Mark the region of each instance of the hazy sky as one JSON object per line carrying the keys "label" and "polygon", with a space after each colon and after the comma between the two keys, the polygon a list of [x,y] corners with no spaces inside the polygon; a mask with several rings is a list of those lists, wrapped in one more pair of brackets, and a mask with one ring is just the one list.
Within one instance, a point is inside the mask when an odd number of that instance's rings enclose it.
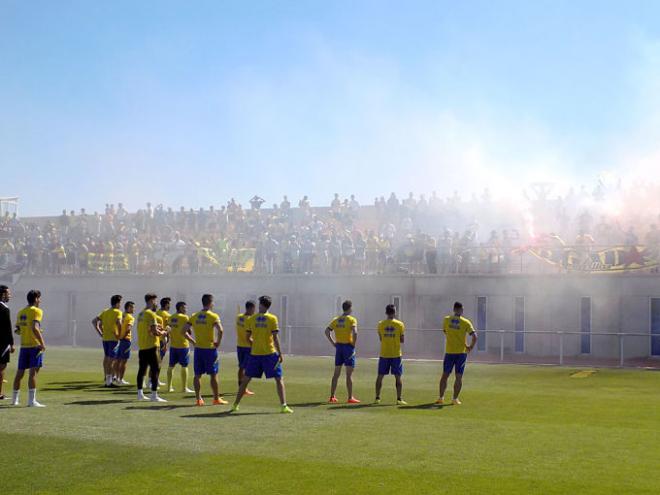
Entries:
{"label": "hazy sky", "polygon": [[148,202],[191,207],[219,205],[232,196],[245,203],[255,192],[271,203],[287,193],[293,201],[308,193],[314,205],[328,204],[335,191],[370,203],[376,195],[462,191],[467,194],[488,185],[498,194],[508,194],[532,179],[591,184],[603,169],[625,176],[659,173],[660,160],[660,1],[624,1],[370,1],[180,1],[0,1],[0,196],[21,196],[21,214],[57,214],[63,208],[101,209],[106,202],[123,202],[132,210]]}

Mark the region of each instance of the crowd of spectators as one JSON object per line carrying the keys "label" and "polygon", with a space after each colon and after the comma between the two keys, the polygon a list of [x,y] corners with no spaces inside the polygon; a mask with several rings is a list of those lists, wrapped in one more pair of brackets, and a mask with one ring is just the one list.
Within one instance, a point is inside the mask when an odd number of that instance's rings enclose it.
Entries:
{"label": "crowd of spectators", "polygon": [[[528,249],[563,250],[569,245],[582,254],[615,246],[636,246],[643,243],[656,258],[660,244],[660,231],[654,222],[660,221],[652,207],[630,209],[634,203],[620,185],[608,188],[600,184],[590,193],[585,188],[552,198],[550,185],[536,184],[527,189],[525,200],[493,199],[488,190],[465,199],[458,191],[443,199],[434,193],[430,197],[409,195],[401,200],[394,194],[376,198],[371,205],[361,206],[353,195],[343,199],[336,193],[329,206],[315,207],[306,195],[293,206],[287,197],[266,209],[264,199],[255,195],[245,208],[233,198],[220,208],[178,209],[148,203],[136,212],[129,213],[122,204],[108,204],[103,212],[63,210],[59,217],[23,218],[7,214],[0,219],[0,267],[21,263],[25,272],[32,274],[81,274],[93,272],[160,273],[217,273],[238,272],[277,273],[410,274],[515,272],[530,268]],[[647,196],[660,197],[656,186],[645,186]],[[636,187],[635,198],[641,197]]]}

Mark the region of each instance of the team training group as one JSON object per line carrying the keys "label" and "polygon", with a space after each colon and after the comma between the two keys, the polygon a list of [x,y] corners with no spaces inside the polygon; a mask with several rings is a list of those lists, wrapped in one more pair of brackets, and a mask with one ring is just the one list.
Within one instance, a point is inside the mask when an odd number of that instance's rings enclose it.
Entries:
{"label": "team training group", "polygon": [[[201,392],[201,377],[209,374],[214,405],[227,405],[219,392],[218,376],[220,364],[219,350],[224,332],[219,315],[214,312],[214,300],[211,294],[202,295],[201,309],[189,316],[186,302],[175,303],[175,313],[171,314],[171,298],[166,297],[159,300],[155,293],[144,295],[145,308],[135,317],[135,302],[129,301],[122,306],[122,295],[111,296],[110,306],[92,320],[92,326],[102,340],[104,355],[103,364],[106,388],[130,385],[125,379],[126,366],[131,354],[133,334],[137,331],[138,356],[137,399],[155,402],[166,402],[158,393],[159,386],[165,386],[167,391],[173,392],[173,373],[176,366],[180,367],[181,391],[192,393],[188,386],[188,371],[191,343],[194,347],[193,366],[193,381],[196,405],[205,405]],[[277,317],[269,311],[272,302],[270,296],[262,296],[256,301],[246,301],[245,312],[236,316],[238,371],[238,391],[230,412],[236,412],[243,397],[253,395],[248,386],[252,378],[274,379],[282,413],[294,412],[287,404]],[[45,344],[40,290],[30,290],[27,295],[27,306],[19,310],[13,330],[8,303],[11,298],[11,289],[0,284],[0,400],[8,399],[1,393],[5,370],[15,349],[13,333],[19,334],[21,343],[11,402],[15,406],[20,405],[20,384],[27,370],[28,374],[28,407],[45,407],[36,400],[37,377],[44,360]],[[437,404],[442,406],[449,376],[455,372],[452,404],[460,404],[459,396],[468,353],[476,346],[477,336],[470,321],[464,317],[462,303],[455,302],[452,313],[444,318],[445,350]],[[347,300],[342,303],[342,314],[334,318],[325,329],[325,335],[335,350],[335,367],[331,382],[329,403],[337,403],[336,389],[343,367],[346,371],[347,403],[354,404],[361,402],[353,394],[352,374],[356,364],[357,320],[352,315],[352,302]],[[375,390],[375,402],[380,403],[383,377],[389,374],[394,375],[398,405],[407,405],[402,396],[403,382],[402,346],[405,336],[405,324],[397,319],[396,308],[390,304],[385,307],[386,318],[379,322],[377,329],[380,342],[380,353]],[[161,364],[169,349],[169,360],[166,384],[159,381]],[[145,380],[151,394],[144,395]]]}

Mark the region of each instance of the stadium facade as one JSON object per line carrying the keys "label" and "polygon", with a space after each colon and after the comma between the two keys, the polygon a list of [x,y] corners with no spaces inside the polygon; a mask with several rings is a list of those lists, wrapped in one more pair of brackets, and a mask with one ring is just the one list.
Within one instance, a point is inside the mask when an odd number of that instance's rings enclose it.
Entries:
{"label": "stadium facade", "polygon": [[214,293],[226,330],[223,350],[233,350],[235,343],[233,318],[246,299],[269,293],[274,299],[273,311],[279,315],[286,351],[295,354],[325,355],[331,353],[322,331],[330,318],[339,311],[342,299],[352,299],[360,327],[359,354],[373,357],[378,349],[375,327],[383,316],[385,304],[394,303],[407,326],[406,356],[410,358],[441,358],[443,346],[441,320],[455,300],[462,301],[480,336],[476,359],[498,361],[660,366],[660,284],[657,276],[637,274],[593,275],[535,275],[371,276],[263,275],[229,274],[225,276],[183,275],[133,276],[111,275],[64,276],[24,276],[14,288],[15,297],[11,305],[15,313],[24,302],[27,290],[34,288],[42,290],[47,340],[53,344],[98,345],[97,338],[90,325],[91,318],[108,305],[111,294],[120,294],[142,306],[144,292],[155,291],[161,297],[167,296],[188,302],[190,310],[198,308],[202,293]]}

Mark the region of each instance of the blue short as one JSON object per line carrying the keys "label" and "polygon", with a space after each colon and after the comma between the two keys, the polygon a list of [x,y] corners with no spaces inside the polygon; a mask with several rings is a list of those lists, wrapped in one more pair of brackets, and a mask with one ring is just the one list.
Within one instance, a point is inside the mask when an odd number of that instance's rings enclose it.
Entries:
{"label": "blue short", "polygon": [[338,343],[336,345],[335,362],[335,366],[346,366],[355,367],[356,362],[355,353],[355,348],[352,344]]}
{"label": "blue short", "polygon": [[161,341],[160,344],[160,349],[159,349],[161,361],[165,356],[167,352],[167,344],[165,341]]}
{"label": "blue short", "polygon": [[386,375],[390,374],[397,376],[401,376],[403,373],[403,365],[401,357],[393,358],[388,358],[380,357],[378,364],[378,375]]}
{"label": "blue short", "polygon": [[119,342],[112,340],[103,340],[104,356],[115,360],[118,356],[118,346]]}
{"label": "blue short", "polygon": [[455,353],[457,354],[446,353],[443,360],[443,372],[450,374],[455,367],[456,374],[463,374],[466,365],[467,357],[467,353]]}
{"label": "blue short", "polygon": [[119,346],[116,358],[122,360],[127,360],[130,358],[131,350],[131,341],[126,339],[119,340]]}
{"label": "blue short", "polygon": [[283,376],[282,368],[277,352],[269,355],[250,355],[245,369],[245,373],[248,377],[255,378],[261,378],[264,373],[267,379],[274,378],[279,378]]}
{"label": "blue short", "polygon": [[251,347],[244,347],[238,346],[237,349],[238,367],[241,369],[246,369],[247,365],[251,351]]}
{"label": "blue short", "polygon": [[34,368],[41,368],[43,365],[43,352],[41,352],[39,348],[35,347],[21,347],[19,352],[18,365],[18,370],[24,370]]}
{"label": "blue short", "polygon": [[195,348],[194,355],[194,375],[199,376],[205,374],[213,375],[218,373],[219,369],[219,359],[218,350],[215,348],[211,349],[205,348]]}
{"label": "blue short", "polygon": [[169,356],[169,367],[173,367],[178,364],[183,367],[187,367],[189,364],[189,348],[178,348],[170,347]]}

